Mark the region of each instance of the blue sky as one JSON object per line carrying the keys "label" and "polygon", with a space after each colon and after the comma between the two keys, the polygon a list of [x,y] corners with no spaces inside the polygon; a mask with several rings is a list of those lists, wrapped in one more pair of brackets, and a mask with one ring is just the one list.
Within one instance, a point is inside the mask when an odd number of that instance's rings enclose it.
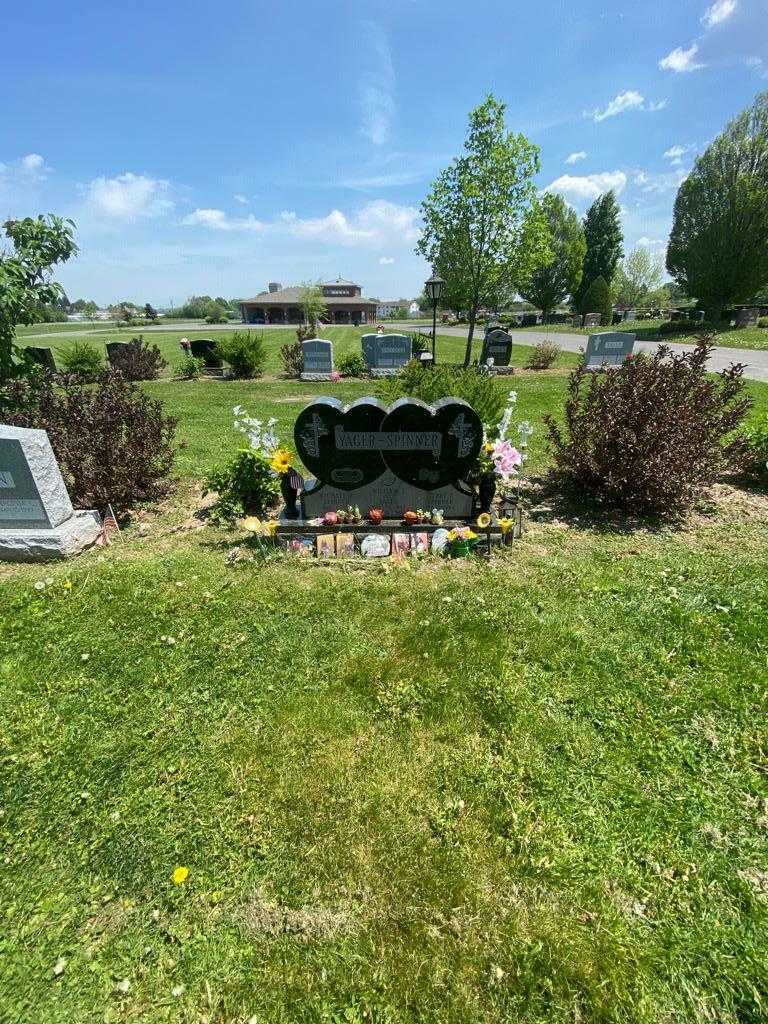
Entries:
{"label": "blue sky", "polygon": [[249,297],[275,279],[285,284],[340,275],[360,281],[367,294],[388,297],[417,295],[429,270],[413,250],[418,233],[418,207],[434,174],[461,150],[468,112],[490,89],[508,104],[508,122],[541,148],[540,187],[559,189],[580,212],[606,187],[615,186],[622,206],[626,248],[642,243],[661,253],[670,227],[675,191],[696,153],[768,83],[768,0],[679,0],[554,2],[385,0],[284,0],[280,2],[139,0],[131,4],[40,1],[2,6],[0,34],[4,41],[0,80],[0,218],[53,211],[74,218],[82,254],[58,274],[71,298],[129,299],[163,306],[197,292]]}

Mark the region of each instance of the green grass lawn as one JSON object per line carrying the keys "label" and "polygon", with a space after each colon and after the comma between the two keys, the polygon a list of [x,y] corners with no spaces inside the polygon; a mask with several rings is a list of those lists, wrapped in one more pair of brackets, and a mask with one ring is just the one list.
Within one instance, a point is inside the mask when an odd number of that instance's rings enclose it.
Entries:
{"label": "green grass lawn", "polygon": [[[57,1024],[86,1021],[449,1024],[757,1023],[768,1018],[765,689],[768,643],[768,499],[757,492],[729,491],[682,529],[653,529],[564,512],[535,497],[524,539],[489,564],[427,562],[398,566],[375,563],[227,562],[236,535],[194,525],[191,482],[236,448],[231,406],[277,418],[286,441],[302,403],[324,391],[348,400],[370,390],[370,381],[316,384],[268,379],[249,382],[159,380],[145,386],[180,417],[182,485],[164,510],[141,514],[147,532],[129,527],[122,542],[62,566],[5,566],[0,571],[0,841],[0,1021]],[[535,420],[532,470],[547,465],[540,414],[561,408],[566,376],[527,374],[498,384],[518,390],[520,415]],[[768,409],[768,385],[749,384],[759,409]],[[171,874],[183,865],[187,881],[174,885]]]}

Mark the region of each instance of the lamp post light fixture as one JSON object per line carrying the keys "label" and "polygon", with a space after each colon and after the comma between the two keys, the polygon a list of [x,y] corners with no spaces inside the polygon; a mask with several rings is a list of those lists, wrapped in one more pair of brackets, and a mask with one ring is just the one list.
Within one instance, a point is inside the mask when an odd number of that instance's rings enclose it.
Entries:
{"label": "lamp post light fixture", "polygon": [[436,351],[436,319],[437,307],[444,283],[443,279],[433,271],[432,275],[425,283],[425,292],[432,302],[433,310],[432,339],[432,359],[434,366]]}

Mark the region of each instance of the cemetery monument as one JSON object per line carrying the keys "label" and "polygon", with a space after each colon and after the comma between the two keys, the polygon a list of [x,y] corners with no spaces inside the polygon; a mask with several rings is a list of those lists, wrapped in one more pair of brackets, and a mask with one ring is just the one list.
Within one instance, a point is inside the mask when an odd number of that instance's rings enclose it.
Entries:
{"label": "cemetery monument", "polygon": [[598,370],[605,366],[618,366],[632,353],[636,337],[634,333],[626,332],[606,332],[590,335],[585,357],[587,370]]}
{"label": "cemetery monument", "polygon": [[368,334],[362,336],[361,341],[363,355],[372,377],[379,377],[396,375],[412,358],[412,342],[410,336],[399,334]]}
{"label": "cemetery monument", "polygon": [[302,342],[303,370],[300,376],[302,380],[329,380],[334,370],[333,359],[333,346],[331,341],[316,338]]}
{"label": "cemetery monument", "polygon": [[34,561],[70,557],[94,543],[101,533],[101,522],[97,511],[74,511],[46,431],[0,425],[0,561]]}

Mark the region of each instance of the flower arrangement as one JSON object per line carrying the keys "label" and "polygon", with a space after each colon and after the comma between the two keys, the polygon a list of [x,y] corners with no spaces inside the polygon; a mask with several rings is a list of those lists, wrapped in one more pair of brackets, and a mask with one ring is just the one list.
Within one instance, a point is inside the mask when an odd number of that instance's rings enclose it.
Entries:
{"label": "flower arrangement", "polygon": [[468,527],[462,527],[453,529],[448,532],[446,544],[443,550],[444,556],[452,558],[463,557],[471,554],[479,539],[477,534]]}
{"label": "flower arrangement", "polygon": [[280,491],[279,481],[290,470],[292,455],[285,449],[281,448],[275,428],[277,422],[274,417],[265,422],[250,416],[244,408],[238,405],[233,408],[235,430],[245,435],[248,441],[248,446],[239,450],[229,463],[212,471],[205,480],[205,491],[217,491],[218,498],[214,511],[214,518],[224,522],[230,522],[243,517],[261,516],[277,498]]}

